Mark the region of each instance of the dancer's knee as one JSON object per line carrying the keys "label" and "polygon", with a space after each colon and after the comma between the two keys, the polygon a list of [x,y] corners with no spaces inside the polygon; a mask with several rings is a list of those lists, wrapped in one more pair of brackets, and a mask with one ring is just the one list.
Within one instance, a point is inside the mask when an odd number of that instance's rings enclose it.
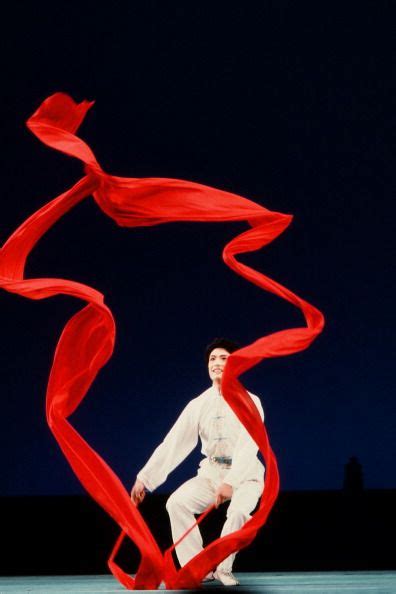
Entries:
{"label": "dancer's knee", "polygon": [[166,509],[168,512],[170,514],[175,511],[179,510],[183,507],[183,503],[178,494],[174,493],[172,494],[171,494],[166,503]]}
{"label": "dancer's knee", "polygon": [[251,518],[251,515],[239,509],[230,509],[230,507],[227,511],[227,517],[228,521],[232,522],[232,524],[236,526],[241,527]]}

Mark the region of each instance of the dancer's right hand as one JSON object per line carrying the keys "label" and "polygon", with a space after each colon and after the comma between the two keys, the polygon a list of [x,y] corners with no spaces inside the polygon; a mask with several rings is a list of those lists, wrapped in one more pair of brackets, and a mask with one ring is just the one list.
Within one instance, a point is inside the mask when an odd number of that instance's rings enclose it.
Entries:
{"label": "dancer's right hand", "polygon": [[136,479],[136,481],[131,491],[131,497],[132,501],[135,505],[139,505],[143,500],[146,492],[144,483],[138,479]]}

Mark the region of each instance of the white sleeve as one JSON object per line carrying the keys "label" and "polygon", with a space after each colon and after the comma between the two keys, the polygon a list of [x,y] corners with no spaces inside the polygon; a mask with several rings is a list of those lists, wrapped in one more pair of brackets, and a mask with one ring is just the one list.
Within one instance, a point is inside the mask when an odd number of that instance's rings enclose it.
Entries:
{"label": "white sleeve", "polygon": [[195,447],[198,441],[198,417],[194,401],[191,401],[184,409],[175,423],[160,445],[156,448],[148,461],[138,474],[137,478],[143,482],[145,486],[149,491],[153,491],[166,480],[168,476],[188,455]]}
{"label": "white sleeve", "polygon": [[[242,425],[239,437],[234,450],[232,463],[232,467],[224,478],[222,482],[229,484],[234,488],[237,488],[243,481],[256,476],[257,472],[258,459],[257,457],[258,447],[256,443],[243,425]],[[254,397],[253,400],[258,410],[262,420],[264,421],[264,412],[260,401],[258,397]]]}

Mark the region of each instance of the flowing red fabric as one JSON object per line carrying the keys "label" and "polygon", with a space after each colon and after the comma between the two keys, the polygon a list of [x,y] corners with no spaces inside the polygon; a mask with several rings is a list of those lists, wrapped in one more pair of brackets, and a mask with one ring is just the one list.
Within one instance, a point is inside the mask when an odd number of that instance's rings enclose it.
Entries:
{"label": "flowing red fabric", "polygon": [[[271,449],[266,431],[254,403],[238,379],[240,375],[266,358],[286,355],[306,349],[323,329],[324,319],[320,311],[278,283],[237,260],[236,255],[261,249],[283,232],[292,220],[290,215],[270,211],[255,202],[231,193],[189,181],[159,178],[122,178],[109,175],[102,170],[89,146],[75,134],[93,102],[84,101],[77,105],[68,95],[57,93],[45,100],[27,122],[28,128],[45,144],[82,161],[86,175],[67,191],[45,205],[24,222],[10,237],[0,251],[0,285],[6,290],[31,299],[43,299],[64,293],[82,300],[85,304],[67,323],[58,342],[47,388],[46,409],[48,424],[65,456],[84,487],[118,524],[122,531],[109,560],[109,567],[117,579],[128,589],[157,589],[162,580],[171,589],[198,587],[203,577],[228,555],[248,545],[265,522],[278,494],[279,479],[275,455]],[[110,467],[69,423],[68,418],[79,405],[99,371],[111,357],[115,339],[115,325],[111,312],[104,303],[103,295],[89,286],[70,280],[55,278],[24,278],[25,260],[36,243],[55,222],[74,206],[89,195],[93,196],[100,208],[121,226],[133,227],[154,225],[175,221],[213,222],[228,221],[247,221],[249,228],[226,245],[223,252],[224,262],[237,273],[252,283],[285,299],[300,309],[307,323],[301,327],[287,329],[262,337],[233,353],[228,359],[222,381],[224,397],[258,445],[266,466],[265,487],[258,511],[240,530],[214,541],[177,572],[172,559],[172,547],[163,554],[139,511],[132,503],[128,492]],[[138,546],[141,558],[135,579],[125,573],[114,560],[125,534]],[[211,508],[199,517],[198,522],[209,512]]]}

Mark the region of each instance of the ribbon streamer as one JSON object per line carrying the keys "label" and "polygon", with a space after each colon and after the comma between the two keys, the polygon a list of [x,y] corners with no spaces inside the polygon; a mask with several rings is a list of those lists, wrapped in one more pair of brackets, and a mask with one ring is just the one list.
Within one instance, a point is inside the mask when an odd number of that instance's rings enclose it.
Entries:
{"label": "ribbon streamer", "polygon": [[[321,312],[280,284],[237,260],[236,255],[257,250],[268,244],[284,231],[292,220],[291,215],[273,212],[254,202],[238,195],[189,181],[163,178],[126,178],[109,175],[102,170],[90,147],[75,134],[93,102],[84,101],[78,104],[66,94],[56,93],[45,100],[27,122],[28,127],[44,144],[82,161],[86,175],[67,191],[45,205],[26,220],[10,237],[0,251],[0,287],[31,299],[43,299],[61,294],[69,295],[82,300],[85,304],[66,324],[57,345],[47,388],[46,411],[48,424],[65,456],[83,486],[118,524],[122,531],[109,560],[109,567],[117,579],[128,589],[157,589],[163,580],[169,589],[193,588],[199,586],[203,577],[229,555],[251,543],[260,527],[265,523],[279,491],[279,478],[275,456],[270,446],[266,430],[251,398],[238,379],[240,375],[266,358],[288,355],[306,349],[323,329],[324,319]],[[263,337],[231,354],[227,361],[222,380],[222,390],[224,397],[259,447],[266,466],[266,483],[259,507],[251,519],[238,531],[216,539],[177,572],[172,559],[172,546],[163,554],[139,510],[132,503],[128,492],[111,468],[70,424],[68,418],[80,404],[99,371],[112,355],[115,338],[115,323],[101,293],[89,286],[70,280],[54,278],[24,278],[25,261],[36,243],[55,222],[78,203],[92,194],[99,207],[119,225],[129,227],[148,226],[177,221],[205,222],[246,221],[250,228],[233,239],[224,248],[223,259],[230,268],[252,283],[285,299],[300,309],[307,325],[277,332]],[[125,534],[138,546],[141,557],[135,579],[128,575],[113,560]]]}

